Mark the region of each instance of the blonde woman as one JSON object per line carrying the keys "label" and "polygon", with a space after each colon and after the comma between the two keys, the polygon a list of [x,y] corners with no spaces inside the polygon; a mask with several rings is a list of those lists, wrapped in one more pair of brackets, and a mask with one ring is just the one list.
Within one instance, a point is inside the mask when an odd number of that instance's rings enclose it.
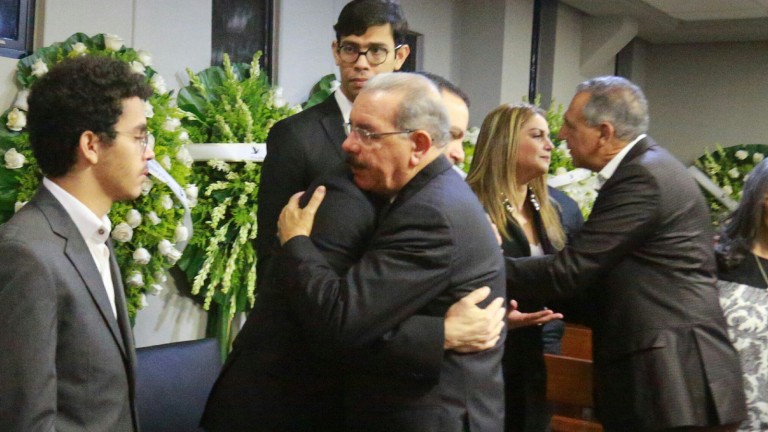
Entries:
{"label": "blonde woman", "polygon": [[[486,117],[480,130],[472,163],[467,180],[502,236],[502,247],[505,257],[518,257],[551,254],[564,247],[569,233],[579,229],[583,219],[576,203],[561,192],[547,188],[546,179],[553,145],[550,139],[550,131],[543,112],[537,107],[526,104],[512,105],[504,104],[491,111]],[[546,401],[546,372],[543,356],[542,330],[558,344],[562,333],[562,321],[555,321],[545,326],[531,326],[511,329],[507,337],[503,363],[506,386],[506,431],[520,431],[541,432],[547,429],[549,417]],[[521,312],[532,312],[543,309],[543,304],[519,304]]]}

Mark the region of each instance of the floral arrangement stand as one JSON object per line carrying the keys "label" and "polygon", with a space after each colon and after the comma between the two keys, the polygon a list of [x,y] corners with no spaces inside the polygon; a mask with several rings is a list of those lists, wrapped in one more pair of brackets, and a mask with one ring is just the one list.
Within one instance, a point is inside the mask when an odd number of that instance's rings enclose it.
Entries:
{"label": "floral arrangement stand", "polygon": [[192,212],[195,233],[178,264],[191,283],[191,293],[202,300],[204,309],[209,310],[207,334],[219,340],[222,357],[226,356],[239,326],[232,324],[238,315],[250,310],[255,300],[256,274],[256,256],[253,243],[257,233],[256,221],[258,186],[260,179],[260,162],[266,151],[262,144],[251,144],[265,141],[269,129],[277,121],[299,111],[300,107],[289,107],[282,98],[281,90],[271,86],[259,68],[260,53],[256,53],[250,64],[231,64],[226,54],[222,66],[214,66],[196,74],[189,71],[190,85],[179,91],[178,106],[187,113],[182,121],[192,140],[198,143],[248,143],[244,144],[193,144],[189,146],[191,153],[208,162],[193,165],[192,180],[202,192]]}
{"label": "floral arrangement stand", "polygon": [[755,165],[763,160],[768,152],[768,144],[743,144],[726,147],[717,144],[714,151],[705,151],[705,154],[697,159],[689,170],[703,189],[709,205],[713,223],[716,227],[723,218],[735,209],[741,198],[744,183]]}
{"label": "floral arrangement stand", "polygon": [[118,36],[106,34],[92,36],[76,33],[65,40],[39,49],[29,56],[20,60],[17,65],[16,82],[20,88],[13,106],[0,117],[0,151],[4,152],[4,165],[0,166],[0,223],[7,220],[34,195],[42,178],[31,150],[26,126],[27,94],[36,81],[47,73],[49,68],[66,58],[83,55],[107,56],[127,62],[133,71],[146,77],[155,91],[145,106],[148,123],[148,130],[155,142],[156,164],[150,168],[154,179],[148,179],[139,198],[129,202],[115,203],[108,215],[112,223],[115,254],[124,278],[129,313],[132,318],[146,303],[146,294],[156,294],[162,289],[168,269],[181,257],[181,249],[191,234],[189,224],[184,225],[186,197],[195,197],[197,190],[187,188],[192,162],[184,146],[189,137],[181,126],[182,111],[175,107],[163,79],[152,67],[152,57],[147,51],[128,48]]}

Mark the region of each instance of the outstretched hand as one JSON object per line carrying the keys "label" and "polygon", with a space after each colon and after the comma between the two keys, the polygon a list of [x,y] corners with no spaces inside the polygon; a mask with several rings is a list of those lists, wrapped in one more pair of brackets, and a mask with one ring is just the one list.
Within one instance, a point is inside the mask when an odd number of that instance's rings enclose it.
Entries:
{"label": "outstretched hand", "polygon": [[487,298],[491,291],[489,287],[482,287],[475,290],[451,306],[448,310],[445,317],[445,336],[444,349],[465,353],[476,352],[491,348],[497,344],[504,325],[505,310],[504,305],[504,299],[500,297],[495,299],[484,309],[476,305]]}
{"label": "outstretched hand", "polygon": [[278,235],[281,246],[294,237],[302,235],[309,236],[313,226],[315,215],[325,195],[326,190],[324,186],[318,186],[306,206],[302,208],[299,205],[299,201],[304,192],[299,192],[293,195],[281,212],[277,223],[278,231]]}
{"label": "outstretched hand", "polygon": [[542,325],[549,322],[563,318],[563,315],[548,309],[530,313],[523,313],[518,310],[518,303],[514,300],[510,300],[510,311],[507,317],[509,328],[511,329],[534,325]]}

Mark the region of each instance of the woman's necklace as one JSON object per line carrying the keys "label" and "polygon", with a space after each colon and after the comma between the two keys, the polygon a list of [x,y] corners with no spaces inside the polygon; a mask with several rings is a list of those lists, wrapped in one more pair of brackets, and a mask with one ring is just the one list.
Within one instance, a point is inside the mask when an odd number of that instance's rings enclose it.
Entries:
{"label": "woman's necklace", "polygon": [[759,270],[766,285],[767,288],[768,286],[768,277],[763,267],[759,257],[755,254],[753,252],[753,255],[757,264]]}

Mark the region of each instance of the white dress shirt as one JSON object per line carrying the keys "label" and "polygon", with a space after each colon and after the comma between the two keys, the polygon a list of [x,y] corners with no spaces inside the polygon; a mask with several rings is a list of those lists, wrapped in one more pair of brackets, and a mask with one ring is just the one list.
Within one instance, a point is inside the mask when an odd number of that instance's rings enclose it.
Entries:
{"label": "white dress shirt", "polygon": [[598,183],[597,190],[599,190],[604,184],[615,172],[621,162],[635,145],[642,139],[646,138],[647,134],[641,134],[628,144],[598,172]]}

